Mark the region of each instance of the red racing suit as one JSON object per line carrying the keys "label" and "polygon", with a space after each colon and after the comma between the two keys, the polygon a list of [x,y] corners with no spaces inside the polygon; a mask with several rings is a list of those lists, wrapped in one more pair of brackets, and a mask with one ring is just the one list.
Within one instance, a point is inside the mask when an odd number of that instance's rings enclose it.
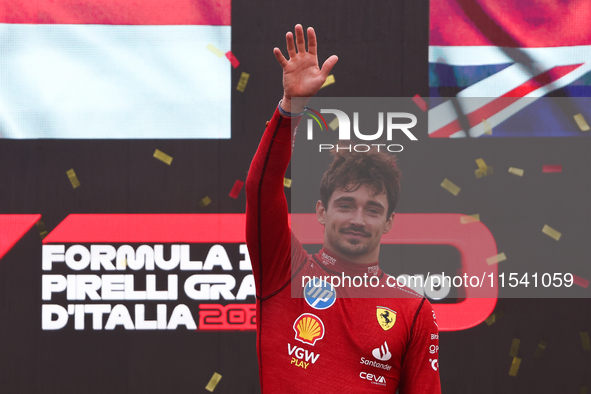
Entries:
{"label": "red racing suit", "polygon": [[[396,280],[380,270],[377,262],[363,265],[344,261],[325,249],[314,255],[307,254],[291,231],[288,222],[288,209],[284,191],[283,180],[291,155],[293,138],[299,118],[285,118],[276,110],[265,131],[250,168],[246,184],[247,206],[246,237],[256,285],[257,309],[257,347],[261,388],[263,393],[368,393],[435,394],[441,392],[438,368],[438,329],[435,315],[429,302],[412,290],[392,285]],[[372,286],[330,286],[330,275],[342,277],[374,277]]]}

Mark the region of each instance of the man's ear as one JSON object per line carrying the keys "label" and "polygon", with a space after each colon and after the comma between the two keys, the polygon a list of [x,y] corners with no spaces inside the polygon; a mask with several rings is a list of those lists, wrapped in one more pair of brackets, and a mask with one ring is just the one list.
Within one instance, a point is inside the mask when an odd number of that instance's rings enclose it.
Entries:
{"label": "man's ear", "polygon": [[392,213],[387,221],[385,225],[383,234],[385,234],[389,232],[393,225],[395,214],[393,211]]}
{"label": "man's ear", "polygon": [[326,210],[321,200],[318,200],[316,206],[316,213],[317,219],[320,224],[324,226],[326,222]]}

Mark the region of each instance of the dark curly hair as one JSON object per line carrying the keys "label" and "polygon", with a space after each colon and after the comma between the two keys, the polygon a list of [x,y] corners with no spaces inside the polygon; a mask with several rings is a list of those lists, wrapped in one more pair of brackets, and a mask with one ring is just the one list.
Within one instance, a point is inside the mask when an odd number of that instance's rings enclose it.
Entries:
{"label": "dark curly hair", "polygon": [[334,191],[342,189],[351,192],[356,190],[363,185],[368,186],[374,195],[386,193],[388,205],[387,218],[393,212],[399,200],[401,172],[397,165],[395,156],[379,151],[374,146],[367,152],[347,151],[340,146],[330,151],[334,158],[328,169],[324,174],[320,186],[320,196],[322,204],[328,210],[328,203]]}

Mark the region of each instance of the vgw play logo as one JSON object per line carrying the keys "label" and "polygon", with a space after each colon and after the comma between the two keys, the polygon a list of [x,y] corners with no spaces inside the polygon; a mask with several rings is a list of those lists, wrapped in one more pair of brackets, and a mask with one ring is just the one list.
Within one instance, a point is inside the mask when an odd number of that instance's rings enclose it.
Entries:
{"label": "vgw play logo", "polygon": [[[417,137],[409,130],[417,125],[417,117],[411,113],[405,112],[378,112],[378,131],[372,134],[366,134],[361,132],[359,126],[359,112],[353,112],[353,132],[356,138],[363,141],[376,141],[381,140],[384,133],[384,124],[385,122],[386,139],[388,142],[392,141],[395,132],[401,132],[412,141],[417,141]],[[319,127],[321,132],[325,132],[329,129],[326,122],[322,114],[327,113],[335,115],[338,121],[338,131],[339,141],[344,142],[351,140],[351,124],[349,116],[343,111],[335,109],[321,109],[320,113],[308,107],[306,114],[310,117],[307,121],[307,140],[314,140],[314,120]],[[394,153],[401,152],[404,147],[400,144],[373,143],[351,144],[348,145],[340,143],[336,145],[323,143],[319,145],[319,153],[324,150],[329,151],[333,149],[360,152],[367,152],[375,146],[379,152],[382,149]]]}

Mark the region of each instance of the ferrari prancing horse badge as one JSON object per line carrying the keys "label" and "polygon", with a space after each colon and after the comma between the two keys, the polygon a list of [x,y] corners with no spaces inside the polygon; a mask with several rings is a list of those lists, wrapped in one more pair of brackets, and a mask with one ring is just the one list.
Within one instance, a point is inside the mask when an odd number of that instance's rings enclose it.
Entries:
{"label": "ferrari prancing horse badge", "polygon": [[393,327],[396,321],[396,312],[388,308],[380,306],[377,306],[376,314],[377,320],[380,326],[384,330],[388,330]]}

